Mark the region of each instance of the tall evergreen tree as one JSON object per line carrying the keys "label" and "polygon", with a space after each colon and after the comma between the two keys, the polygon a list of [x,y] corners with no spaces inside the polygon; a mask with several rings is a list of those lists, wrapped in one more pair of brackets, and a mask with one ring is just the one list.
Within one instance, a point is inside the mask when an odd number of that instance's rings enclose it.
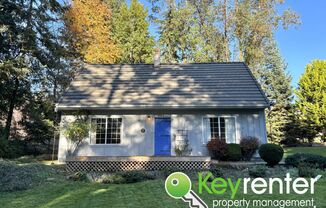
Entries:
{"label": "tall evergreen tree", "polygon": [[284,140],[282,140],[281,144],[291,145],[296,144],[302,142],[306,142],[307,140],[311,142],[316,136],[316,132],[314,128],[310,128],[308,123],[300,119],[300,111],[298,111],[297,107],[295,104],[291,104],[291,107],[288,114],[289,122],[286,124],[285,129],[285,133]]}
{"label": "tall evergreen tree", "polygon": [[172,63],[179,62],[211,62],[222,61],[225,54],[223,46],[223,36],[218,27],[216,27],[217,12],[216,11],[218,7],[213,1],[181,1],[177,3],[173,1],[168,1],[168,5],[162,16],[164,17],[158,21],[160,26],[160,38],[159,40],[163,54],[163,61]]}
{"label": "tall evergreen tree", "polygon": [[[8,139],[9,135],[14,108],[23,100],[24,91],[28,90],[28,85],[22,85],[28,83],[27,77],[30,73],[29,63],[25,58],[26,53],[28,53],[26,44],[31,38],[31,34],[27,35],[27,27],[23,26],[24,22],[27,26],[27,22],[22,16],[28,16],[28,11],[24,8],[26,4],[10,1],[1,1],[0,4],[1,11],[0,20],[0,27],[1,34],[0,39],[1,43],[0,60],[0,72],[1,84],[0,82],[1,110],[2,114],[5,114],[5,126],[1,138]],[[34,45],[31,40],[30,46]]]}
{"label": "tall evergreen tree", "polygon": [[153,59],[153,55],[154,39],[149,33],[149,23],[146,19],[148,15],[148,11],[144,7],[143,5],[138,2],[138,0],[132,0],[131,4],[129,9],[126,3],[122,3],[119,9],[113,12],[112,25],[112,35],[115,42],[121,51],[120,55],[117,59],[117,63],[151,63]]}
{"label": "tall evergreen tree", "polygon": [[289,115],[291,108],[292,95],[291,82],[291,77],[287,74],[286,69],[286,65],[283,60],[276,44],[273,40],[269,44],[264,53],[264,64],[262,69],[258,71],[258,77],[260,78],[260,82],[266,94],[269,99],[273,104],[270,109],[266,110],[267,118],[267,126],[268,138],[270,142],[277,143],[281,142],[285,137],[285,128],[290,121]]}
{"label": "tall evergreen tree", "polygon": [[[211,0],[207,1],[201,1],[189,0],[190,7],[194,10],[193,16],[194,16],[193,26],[191,27],[193,31],[192,36],[190,36],[191,40],[195,45],[192,48],[192,52],[189,54],[193,54],[192,61],[197,62],[214,62],[230,60],[225,56],[229,56],[229,46],[226,46],[228,38],[223,38],[229,35],[229,33],[223,33],[228,29],[223,27],[225,26],[226,19],[222,19],[226,13],[225,7]],[[219,22],[223,22],[222,24],[219,24]],[[220,25],[224,26],[220,27]]]}
{"label": "tall evergreen tree", "polygon": [[326,133],[326,60],[315,60],[307,65],[304,73],[299,80],[299,84],[298,88],[295,92],[297,96],[296,104],[298,108],[299,112],[299,117],[302,123],[304,123],[305,128],[309,129],[316,134],[321,134],[321,136],[325,141]]}
{"label": "tall evergreen tree", "polygon": [[[0,93],[3,98],[4,108],[2,110],[6,112],[6,124],[2,138],[8,139],[12,120],[13,110],[21,105],[25,102],[27,93],[31,91],[31,87],[37,82],[44,79],[43,73],[45,69],[55,67],[57,62],[52,62],[53,60],[60,59],[55,53],[63,48],[56,41],[56,36],[52,29],[53,25],[57,22],[58,18],[63,11],[63,7],[58,2],[51,0],[47,0],[41,1],[37,0],[11,1],[4,0],[0,2],[1,14],[0,18],[1,32],[0,68],[1,68],[1,86],[4,90]],[[52,60],[48,57],[56,56]]]}
{"label": "tall evergreen tree", "polygon": [[159,41],[161,48],[163,62],[172,63],[185,62],[185,61],[189,62],[191,58],[190,52],[193,45],[193,41],[190,37],[192,32],[191,28],[193,24],[193,19],[192,15],[193,11],[188,4],[178,4],[173,1],[169,1],[167,5],[167,9],[163,14],[163,19],[159,21],[160,29],[159,27],[160,39]]}

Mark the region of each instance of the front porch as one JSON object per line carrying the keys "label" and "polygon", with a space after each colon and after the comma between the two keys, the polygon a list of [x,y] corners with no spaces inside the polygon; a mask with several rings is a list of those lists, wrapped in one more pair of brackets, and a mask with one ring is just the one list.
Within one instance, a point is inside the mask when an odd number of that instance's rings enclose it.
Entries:
{"label": "front porch", "polygon": [[66,159],[66,164],[67,170],[73,172],[77,171],[98,172],[130,171],[133,170],[150,170],[148,171],[157,170],[167,169],[188,170],[198,170],[209,169],[211,164],[211,157],[197,156],[180,157],[174,156],[114,156],[110,157],[96,156],[79,156],[77,157],[70,157]]}

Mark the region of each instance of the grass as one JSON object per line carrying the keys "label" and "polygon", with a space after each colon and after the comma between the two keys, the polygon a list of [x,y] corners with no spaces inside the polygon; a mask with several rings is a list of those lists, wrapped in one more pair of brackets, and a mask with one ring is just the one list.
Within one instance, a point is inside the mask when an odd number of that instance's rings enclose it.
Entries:
{"label": "grass", "polygon": [[[171,199],[165,192],[163,179],[159,179],[130,184],[105,184],[85,182],[67,180],[63,172],[59,171],[57,175],[51,175],[48,177],[55,177],[56,180],[47,181],[38,186],[35,186],[28,190],[11,192],[4,192],[0,193],[1,208],[12,208],[16,207],[29,208],[85,208],[92,207],[97,208],[101,207],[120,208],[151,208],[188,207],[188,205],[181,200]],[[323,194],[326,193],[326,178],[321,178],[316,184],[316,195],[305,194],[303,195],[290,194],[286,195],[272,194],[255,195],[250,193],[246,195],[241,192],[237,194],[236,199],[240,199],[244,198],[248,200],[259,199],[310,199],[313,197],[317,203],[317,207],[323,207],[326,203],[326,199]],[[210,207],[212,207],[212,200],[217,200],[230,199],[230,190],[223,195],[210,195],[206,193],[199,194],[208,205]],[[246,170],[227,170],[231,172],[224,171],[225,176],[229,178],[231,173],[236,172],[239,174],[231,177],[246,177]],[[282,173],[277,169],[267,172],[276,172],[270,173],[278,177],[282,176],[277,174],[283,174],[288,170],[283,168]],[[193,180],[193,190],[198,193],[198,183],[196,179]],[[46,166],[51,169],[54,166]],[[278,187],[274,187],[276,191]]]}
{"label": "grass", "polygon": [[[47,208],[58,207],[66,208],[101,207],[107,207],[118,208],[122,207],[131,208],[149,208],[154,206],[158,208],[169,207],[187,207],[187,204],[181,201],[170,198],[164,191],[164,180],[155,180],[132,184],[108,185],[77,182],[70,182],[58,184],[54,183],[47,186],[42,186],[25,191],[21,191],[10,193],[3,193],[0,195],[1,207]],[[292,194],[288,195],[271,195],[267,194],[261,195],[246,194],[241,193],[235,198],[240,199],[244,198],[248,200],[257,199],[311,199],[311,194],[299,195]],[[326,200],[323,194],[326,192],[326,179],[321,179],[317,184],[317,194],[314,195],[314,199],[317,203],[317,207],[321,207],[326,204]],[[224,195],[210,195],[206,194],[200,195],[209,206],[212,204],[212,200],[223,199],[229,199],[225,196],[229,195],[229,192]]]}
{"label": "grass", "polygon": [[291,155],[297,153],[307,153],[321,155],[326,157],[326,147],[286,147],[288,148],[284,148],[285,154],[285,156]]}
{"label": "grass", "polygon": [[[79,208],[88,207],[151,207],[155,204],[156,207],[182,207],[182,203],[167,196],[164,191],[163,180],[157,180],[155,181],[148,181],[140,183],[130,184],[100,184],[81,182],[66,182],[58,184],[54,183],[47,186],[42,186],[25,191],[21,191],[9,193],[2,193],[0,199],[2,206],[0,207],[16,207],[33,208],[40,207],[44,208],[55,207]],[[164,200],[165,204],[161,204]]]}

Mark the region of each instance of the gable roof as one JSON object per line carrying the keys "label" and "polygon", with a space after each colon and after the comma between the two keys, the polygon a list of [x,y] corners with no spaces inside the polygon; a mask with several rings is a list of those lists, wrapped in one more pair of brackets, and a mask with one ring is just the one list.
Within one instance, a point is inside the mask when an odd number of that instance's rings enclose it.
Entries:
{"label": "gable roof", "polygon": [[248,67],[243,62],[229,62],[227,63],[176,64],[164,64],[157,67],[147,64],[121,65],[85,65],[83,69],[72,82],[70,86],[57,105],[57,110],[94,109],[132,109],[191,109],[195,108],[202,109],[245,108],[265,108],[269,106],[269,102]]}

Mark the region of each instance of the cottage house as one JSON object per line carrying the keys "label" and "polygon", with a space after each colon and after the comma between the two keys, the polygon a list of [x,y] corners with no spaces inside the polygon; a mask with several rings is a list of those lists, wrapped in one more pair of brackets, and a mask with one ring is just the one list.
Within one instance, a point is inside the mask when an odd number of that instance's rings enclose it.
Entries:
{"label": "cottage house", "polygon": [[[71,85],[57,105],[56,110],[61,112],[61,128],[76,118],[74,112],[82,110],[88,113],[89,121],[91,125],[95,126],[95,130],[90,130],[89,135],[74,153],[75,156],[86,157],[149,156],[162,156],[167,157],[176,155],[176,146],[188,142],[189,150],[188,156],[209,156],[206,144],[211,138],[224,139],[229,143],[238,143],[242,137],[251,136],[259,138],[262,143],[266,143],[266,127],[264,109],[269,106],[269,102],[248,67],[243,62],[213,63],[174,64],[160,64],[156,64],[103,65],[92,65],[86,64],[81,71],[72,82]],[[61,131],[60,135],[58,159],[63,163],[67,158],[67,147],[69,142]]]}

